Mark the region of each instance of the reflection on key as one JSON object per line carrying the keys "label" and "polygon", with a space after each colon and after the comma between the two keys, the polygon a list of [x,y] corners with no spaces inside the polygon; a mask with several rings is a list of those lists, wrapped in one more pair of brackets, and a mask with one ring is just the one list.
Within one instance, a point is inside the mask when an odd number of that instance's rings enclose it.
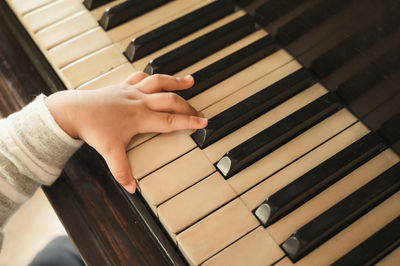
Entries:
{"label": "reflection on key", "polygon": [[269,197],[265,201],[261,206],[256,209],[255,213],[264,226],[268,226],[285,215],[292,211],[297,207],[304,203],[328,186],[337,181],[351,171],[357,168],[362,164],[383,150],[385,146],[376,134],[370,133],[316,167]]}
{"label": "reflection on key", "polygon": [[91,10],[107,3],[113,1],[111,0],[84,0],[83,3],[89,10]]}
{"label": "reflection on key", "polygon": [[259,92],[212,118],[208,122],[208,126],[204,129],[200,129],[193,133],[192,137],[200,148],[204,148],[245,124],[253,120],[261,114],[275,107],[275,106],[291,97],[300,91],[316,83],[307,69],[301,69]]}
{"label": "reflection on key", "polygon": [[170,1],[171,0],[148,0],[144,1],[138,0],[129,0],[114,6],[110,8],[106,9],[99,22],[100,25],[106,30],[108,30],[123,23],[127,21],[135,18],[157,7]]}
{"label": "reflection on key", "polygon": [[398,217],[387,225],[344,256],[331,265],[335,266],[356,265],[372,265],[374,264],[384,257],[395,248],[399,244],[400,238],[400,217]]}
{"label": "reflection on key", "polygon": [[227,179],[241,170],[296,136],[300,134],[311,127],[315,124],[342,108],[342,106],[338,98],[334,94],[328,93],[270,127],[264,130],[228,152],[220,159],[216,166]]}
{"label": "reflection on key", "polygon": [[[328,2],[322,1],[318,3],[312,7],[308,9],[299,16],[296,17],[292,20],[283,26],[279,29],[277,37],[282,43],[286,45],[291,43],[307,33],[318,25],[329,19],[345,7],[350,2],[345,0],[338,0]],[[319,14],[318,16],[314,16],[311,14]]]}
{"label": "reflection on key", "polygon": [[397,191],[400,187],[400,163],[398,163],[344,199],[298,230],[283,243],[282,247],[292,260],[296,261],[348,225]]}
{"label": "reflection on key", "polygon": [[244,16],[198,38],[149,62],[144,71],[149,74],[161,73],[166,74],[173,74],[195,62],[227,46],[249,34],[255,30],[255,25],[253,19],[248,15],[244,15]]}
{"label": "reflection on key", "polygon": [[177,40],[227,15],[234,11],[234,6],[231,0],[222,0],[213,2],[201,8],[168,23],[156,29],[135,38],[131,42],[124,53],[130,62],[135,61],[163,47],[168,45]]}
{"label": "reflection on key", "polygon": [[279,17],[284,15],[301,4],[303,2],[299,1],[289,1],[275,0],[271,0],[258,7],[257,8],[255,12],[257,21],[258,22],[262,25],[266,25],[279,18]]}

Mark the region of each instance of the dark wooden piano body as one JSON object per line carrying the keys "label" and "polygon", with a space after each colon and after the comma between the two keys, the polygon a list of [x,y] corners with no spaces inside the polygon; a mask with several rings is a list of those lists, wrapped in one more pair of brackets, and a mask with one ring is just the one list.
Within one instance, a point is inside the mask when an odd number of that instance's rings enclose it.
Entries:
{"label": "dark wooden piano body", "polygon": [[[301,11],[313,4],[324,1],[311,0],[298,4],[289,4],[297,1],[271,1],[275,3],[276,11],[255,12],[261,1],[238,1],[242,4],[250,3],[246,8],[281,44],[305,66],[313,70],[327,88],[338,93],[349,109],[374,131],[378,134],[400,155],[400,89],[398,85],[400,78],[399,50],[400,46],[400,4],[397,0],[371,1],[325,1],[325,5],[321,4],[319,10],[326,10],[326,14],[315,14],[316,19],[309,21],[298,21],[298,31],[282,30],[281,26]],[[62,175],[51,188],[43,188],[65,227],[88,265],[150,265],[185,264],[184,260],[177,249],[172,245],[161,227],[146,206],[139,194],[128,195],[116,184],[100,156],[92,149],[86,145],[71,158]],[[2,0],[1,5],[0,32],[0,94],[1,114],[5,116],[17,110],[42,92],[47,94],[65,88],[6,4]],[[345,81],[358,75],[362,80],[346,82],[347,86],[340,86]],[[358,29],[372,27],[360,34],[355,36]],[[378,71],[379,76],[366,79]],[[338,47],[331,54],[326,53],[334,47]],[[329,18],[338,15],[334,21]],[[383,27],[374,27],[379,24]]]}

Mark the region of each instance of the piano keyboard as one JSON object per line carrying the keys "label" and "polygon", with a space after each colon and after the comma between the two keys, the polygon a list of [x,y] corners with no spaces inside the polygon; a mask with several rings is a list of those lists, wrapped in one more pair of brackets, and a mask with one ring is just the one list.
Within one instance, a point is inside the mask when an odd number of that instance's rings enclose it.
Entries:
{"label": "piano keyboard", "polygon": [[343,106],[339,98],[328,90],[306,69],[284,50],[242,10],[238,10],[232,1],[197,0],[147,1],[73,0],[8,0],[9,4],[68,89],[92,89],[118,83],[137,70],[178,75],[193,74],[196,82],[194,87],[180,94],[209,119],[208,128],[194,132],[182,131],[164,134],[146,134],[135,136],[128,148],[127,154],[141,193],[174,242],[191,265],[329,265],[356,265],[370,263],[393,265],[400,261],[399,233],[400,195],[400,158]]}

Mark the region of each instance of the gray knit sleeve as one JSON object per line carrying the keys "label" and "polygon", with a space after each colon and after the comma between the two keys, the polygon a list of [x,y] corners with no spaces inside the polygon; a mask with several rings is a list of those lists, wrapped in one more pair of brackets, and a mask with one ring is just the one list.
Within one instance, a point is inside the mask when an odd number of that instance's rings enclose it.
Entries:
{"label": "gray knit sleeve", "polygon": [[[41,184],[51,185],[61,173],[62,169],[70,157],[83,143],[81,140],[73,139],[62,130],[51,115],[44,102],[45,95],[40,95],[31,103],[18,112],[11,115],[8,118],[0,120],[0,228],[2,228],[10,215],[14,213],[17,208],[30,197]],[[3,239],[2,235],[0,235],[0,248]]]}

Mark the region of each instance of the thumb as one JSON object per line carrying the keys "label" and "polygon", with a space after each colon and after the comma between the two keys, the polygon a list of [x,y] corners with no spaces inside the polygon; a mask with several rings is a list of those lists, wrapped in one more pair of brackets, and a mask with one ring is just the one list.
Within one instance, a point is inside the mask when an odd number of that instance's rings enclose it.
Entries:
{"label": "thumb", "polygon": [[112,174],[115,179],[120,185],[124,187],[124,189],[131,193],[134,193],[136,189],[136,182],[131,173],[131,170],[125,149],[121,148],[114,148],[113,150],[104,156],[103,156]]}

